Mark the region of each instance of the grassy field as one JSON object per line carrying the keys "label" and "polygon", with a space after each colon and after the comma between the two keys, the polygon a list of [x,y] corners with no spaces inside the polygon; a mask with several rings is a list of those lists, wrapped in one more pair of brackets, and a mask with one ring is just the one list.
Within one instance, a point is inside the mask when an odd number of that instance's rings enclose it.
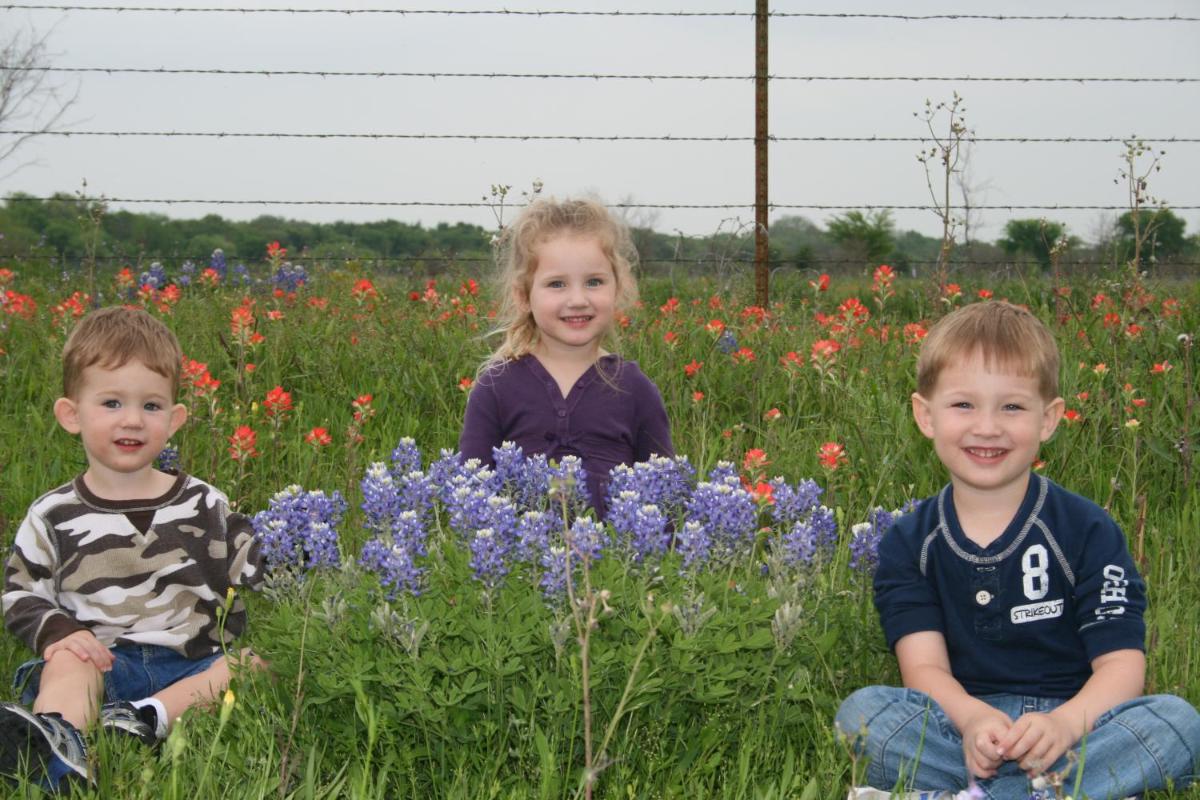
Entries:
{"label": "grassy field", "polygon": [[[490,300],[471,275],[371,278],[348,266],[293,286],[274,263],[239,287],[233,277],[168,274],[155,290],[122,273],[39,277],[15,264],[1,272],[0,525],[7,546],[30,501],[83,469],[83,451],[52,419],[63,339],[78,312],[97,302],[142,303],[175,329],[184,348],[190,421],[175,438],[181,467],[227,491],[239,510],[253,516],[290,485],[344,497],[346,511],[336,523],[339,564],[277,570],[271,587],[246,597],[251,619],[246,642],[272,663],[268,675],[240,676],[220,712],[189,714],[157,753],[98,742],[99,797],[330,797],[563,798],[581,796],[590,777],[596,798],[842,798],[858,769],[830,728],[838,700],[863,684],[899,681],[871,604],[866,522],[939,489],[947,477],[909,415],[916,346],[927,327],[948,309],[991,295],[1027,305],[1052,326],[1062,349],[1068,418],[1042,452],[1038,470],[1105,506],[1124,529],[1150,587],[1148,691],[1176,693],[1200,703],[1200,586],[1194,553],[1200,516],[1195,456],[1200,444],[1194,336],[1200,328],[1200,290],[1195,282],[1160,285],[1100,277],[991,283],[965,275],[946,288],[870,275],[823,284],[815,275],[781,274],[769,309],[751,306],[749,283],[721,293],[705,281],[643,283],[643,302],[622,328],[619,350],[658,383],[667,404],[676,448],[701,480],[733,478],[750,532],[703,558],[678,551],[637,559],[621,535],[598,534],[604,555],[575,567],[571,599],[543,594],[545,545],[490,551],[447,488],[449,468],[439,451],[455,446],[470,382],[485,352]],[[363,477],[404,473],[390,461],[401,437],[412,437],[435,500],[420,541],[381,573],[358,564],[364,548],[388,526],[364,500]],[[837,535],[796,544],[793,524],[766,495],[810,490],[815,480]],[[0,641],[0,673],[8,675],[31,654],[8,635]],[[662,503],[678,530],[699,511],[677,498]],[[417,596],[397,576],[401,568],[419,571]],[[801,521],[812,528],[825,512],[808,505]]]}

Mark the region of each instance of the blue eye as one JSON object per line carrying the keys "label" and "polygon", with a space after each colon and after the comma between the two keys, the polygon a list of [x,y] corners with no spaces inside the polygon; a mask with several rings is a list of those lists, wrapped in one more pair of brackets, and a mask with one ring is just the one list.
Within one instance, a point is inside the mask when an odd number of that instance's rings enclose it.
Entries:
{"label": "blue eye", "polygon": [[111,409],[115,409],[120,407],[120,401],[113,399],[102,401],[102,406]]}
{"label": "blue eye", "polygon": [[605,283],[604,279],[600,278],[591,278],[588,282],[588,287],[596,287],[603,286]]}
{"label": "blue eye", "polygon": [[162,409],[162,407],[159,403],[155,402],[148,402],[144,404],[144,409],[148,411],[158,411]]}

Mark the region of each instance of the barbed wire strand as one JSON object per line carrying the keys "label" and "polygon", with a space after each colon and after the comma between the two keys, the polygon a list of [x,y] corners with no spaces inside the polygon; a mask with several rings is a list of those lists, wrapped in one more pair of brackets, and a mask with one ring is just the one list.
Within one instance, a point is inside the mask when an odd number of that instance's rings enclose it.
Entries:
{"label": "barbed wire strand", "polygon": [[[2,4],[0,10],[11,10],[173,13],[308,14],[335,15],[465,16],[606,17],[680,17],[743,18],[757,16],[753,11],[671,11],[534,9],[530,10],[504,9],[402,9],[369,8],[359,9],[318,8],[241,8],[224,6],[198,7],[154,6],[87,6],[56,4]],[[1139,22],[1198,22],[1200,18],[1177,15],[1156,16],[1100,15],[1024,15],[951,13],[916,15],[887,13],[811,12],[770,11],[767,16],[780,18],[897,20],[902,21],[962,21]]]}
{"label": "barbed wire strand", "polygon": [[[678,142],[754,142],[756,137],[725,135],[702,136],[694,135],[627,135],[431,133],[277,132],[188,131],[123,131],[101,130],[82,131],[0,130],[0,135],[79,137],[246,138],[299,139],[523,141]],[[1159,144],[1200,143],[1200,137],[1147,137],[1134,135],[1095,137],[1052,137],[1018,136],[964,137],[964,141],[975,143],[1120,143],[1131,141]],[[929,137],[901,136],[772,136],[767,137],[771,142],[839,143],[929,143]]]}
{"label": "barbed wire strand", "polygon": [[[492,202],[435,201],[337,200],[257,199],[157,198],[93,197],[76,195],[53,197],[38,197],[23,195],[12,195],[4,199],[8,202],[32,202],[69,201],[74,202],[177,205],[188,204],[213,205],[343,206],[450,208],[495,208]],[[1128,206],[1091,204],[997,204],[961,205],[949,205],[950,210],[1009,210],[1086,210],[1103,211],[1128,210]],[[769,203],[768,208],[772,210],[935,210],[931,204],[823,204]],[[724,210],[755,209],[755,204],[649,203],[619,202],[606,204],[608,208],[619,209]],[[1170,204],[1171,210],[1200,210],[1200,205]]]}
{"label": "barbed wire strand", "polygon": [[[756,80],[754,75],[687,74],[471,72],[402,71],[280,70],[258,69],[190,68],[78,67],[49,66],[3,66],[0,70],[15,72],[44,72],[78,74],[154,74],[177,75],[349,78],[511,79],[691,81],[707,82]],[[1179,84],[1200,83],[1200,77],[1044,76],[860,76],[768,75],[768,80],[798,82],[993,82],[1016,83],[1160,83]]]}

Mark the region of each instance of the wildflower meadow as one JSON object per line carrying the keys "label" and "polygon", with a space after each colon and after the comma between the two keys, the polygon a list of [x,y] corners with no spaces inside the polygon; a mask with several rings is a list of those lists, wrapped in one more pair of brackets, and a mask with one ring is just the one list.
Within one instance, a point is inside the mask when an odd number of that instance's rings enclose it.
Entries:
{"label": "wildflower meadow", "polygon": [[[751,284],[644,276],[641,304],[620,322],[619,349],[658,384],[668,408],[677,455],[614,471],[605,524],[584,511],[589,499],[578,462],[553,463],[505,446],[489,470],[453,451],[495,306],[480,273],[452,268],[439,274],[369,274],[353,263],[305,271],[276,242],[258,264],[229,266],[219,251],[208,264],[61,274],[13,263],[0,269],[0,526],[7,546],[30,501],[82,471],[84,452],[55,422],[50,407],[61,391],[60,348],[73,323],[92,306],[122,302],[144,306],[176,331],[184,350],[182,398],[191,415],[161,460],[216,484],[253,523],[272,564],[265,588],[248,594],[248,644],[271,665],[267,673],[238,675],[218,710],[189,712],[158,751],[101,740],[95,749],[99,785],[78,795],[131,798],[575,798],[842,798],[863,770],[831,728],[838,701],[863,684],[900,681],[871,604],[877,539],[909,502],[937,492],[947,476],[910,417],[916,350],[928,327],[949,309],[994,296],[1026,305],[1051,325],[1062,350],[1066,417],[1034,468],[1106,507],[1123,528],[1150,588],[1148,689],[1200,701],[1200,583],[1195,552],[1200,526],[1196,336],[1200,331],[1198,283],[1122,274],[1003,278],[963,270],[944,285],[903,277],[883,264],[840,278],[792,270],[774,275],[770,307],[751,305]],[[0,674],[9,675],[29,654],[9,635],[0,642]]]}

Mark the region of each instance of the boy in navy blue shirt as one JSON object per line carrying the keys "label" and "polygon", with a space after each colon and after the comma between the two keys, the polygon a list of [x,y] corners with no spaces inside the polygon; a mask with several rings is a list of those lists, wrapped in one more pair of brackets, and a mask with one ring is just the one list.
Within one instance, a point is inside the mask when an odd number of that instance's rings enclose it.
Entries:
{"label": "boy in navy blue shirt", "polygon": [[[882,537],[875,583],[875,601],[887,641],[896,654],[905,688],[874,686],[857,691],[842,704],[835,724],[868,758],[866,781],[878,789],[935,790],[934,795],[1023,800],[1069,771],[1064,787],[1074,790],[1082,762],[1082,797],[1116,798],[1193,780],[1200,754],[1200,713],[1174,695],[1144,696],[1145,586],[1130,556],[1121,530],[1101,508],[1030,470],[1041,444],[1052,436],[1065,408],[1058,391],[1059,356],[1051,333],[1028,311],[1004,302],[984,302],[958,309],[936,324],[922,344],[912,408],[915,420],[950,473],[950,484],[900,520]],[[886,791],[852,790],[850,798],[887,797]]]}

